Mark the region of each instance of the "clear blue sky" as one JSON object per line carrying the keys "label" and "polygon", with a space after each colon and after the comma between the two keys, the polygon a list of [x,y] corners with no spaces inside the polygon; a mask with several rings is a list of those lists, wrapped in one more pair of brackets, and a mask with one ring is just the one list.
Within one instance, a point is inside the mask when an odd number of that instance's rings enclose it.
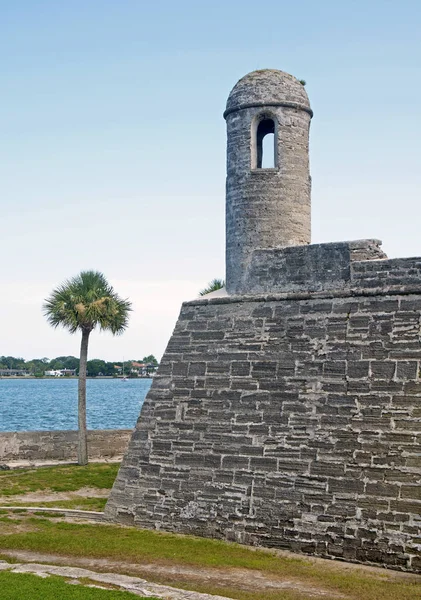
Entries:
{"label": "clear blue sky", "polygon": [[43,298],[64,279],[88,267],[104,271],[120,293],[133,299],[135,307],[131,328],[123,337],[93,336],[90,357],[112,358],[162,354],[183,299],[190,299],[208,280],[224,274],[225,125],[222,114],[228,92],[240,77],[256,68],[278,68],[305,79],[314,115],[311,130],[311,169],[313,180],[313,242],[380,237],[389,256],[421,255],[420,225],[421,153],[420,97],[421,93],[421,2],[417,0],[314,1],[257,3],[247,0],[205,1],[75,0],[68,2],[21,0],[0,3],[0,160],[1,236],[0,353],[26,357],[78,354],[78,339],[48,329],[39,309]]}

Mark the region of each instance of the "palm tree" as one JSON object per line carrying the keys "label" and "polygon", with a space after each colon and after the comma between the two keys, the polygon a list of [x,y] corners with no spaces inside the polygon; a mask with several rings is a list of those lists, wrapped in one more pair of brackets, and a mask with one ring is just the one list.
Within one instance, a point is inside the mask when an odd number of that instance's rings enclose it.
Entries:
{"label": "palm tree", "polygon": [[223,279],[219,279],[215,278],[210,282],[206,288],[202,289],[199,293],[200,296],[204,296],[210,293],[223,288],[225,286],[225,282]]}
{"label": "palm tree", "polygon": [[78,464],[84,465],[88,463],[86,417],[86,383],[88,344],[90,333],[98,326],[100,330],[111,331],[112,335],[120,334],[127,328],[131,303],[126,299],[121,299],[116,293],[103,274],[96,271],[83,271],[78,275],[66,281],[54,290],[43,306],[43,312],[50,325],[56,328],[61,325],[73,334],[80,330],[82,335],[81,342],[78,389]]}

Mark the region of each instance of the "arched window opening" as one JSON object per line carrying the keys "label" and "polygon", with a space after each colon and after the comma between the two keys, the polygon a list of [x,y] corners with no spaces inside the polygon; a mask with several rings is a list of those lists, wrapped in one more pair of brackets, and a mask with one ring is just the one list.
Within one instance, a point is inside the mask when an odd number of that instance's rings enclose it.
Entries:
{"label": "arched window opening", "polygon": [[275,138],[274,133],[268,133],[263,137],[262,144],[262,161],[261,168],[275,168],[275,161],[274,150],[275,152],[274,144]]}
{"label": "arched window opening", "polygon": [[271,119],[265,118],[259,122],[257,129],[256,136],[257,162],[256,160],[256,168],[260,169],[263,168],[276,168],[275,137],[275,122]]}

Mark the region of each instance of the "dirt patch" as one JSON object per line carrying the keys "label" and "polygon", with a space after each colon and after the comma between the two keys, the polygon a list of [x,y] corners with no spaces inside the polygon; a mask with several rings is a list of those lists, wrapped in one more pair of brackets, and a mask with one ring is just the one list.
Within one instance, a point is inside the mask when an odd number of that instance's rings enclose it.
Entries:
{"label": "dirt patch", "polygon": [[147,563],[141,563],[135,564],[122,561],[118,561],[80,557],[69,557],[25,551],[5,550],[1,554],[29,563],[33,562],[87,568],[103,572],[121,573],[138,576],[159,583],[192,585],[199,583],[205,583],[217,587],[235,588],[250,592],[256,592],[288,590],[305,594],[309,598],[329,598],[329,600],[348,600],[348,596],[320,587],[289,577],[285,579],[259,571],[235,568],[208,568],[167,564]]}
{"label": "dirt patch", "polygon": [[28,492],[24,494],[4,496],[0,496],[0,505],[24,502],[36,504],[38,502],[62,501],[78,499],[82,497],[107,498],[110,493],[110,489],[102,489],[85,487],[75,491],[67,492],[55,492],[48,490],[33,492]]}
{"label": "dirt patch", "polygon": [[[17,522],[21,520],[17,518],[13,518],[10,522],[4,521],[0,521],[0,536],[5,536],[20,533],[25,533],[38,531],[38,528],[35,526],[26,522],[27,521]],[[2,551],[0,547],[0,554]]]}

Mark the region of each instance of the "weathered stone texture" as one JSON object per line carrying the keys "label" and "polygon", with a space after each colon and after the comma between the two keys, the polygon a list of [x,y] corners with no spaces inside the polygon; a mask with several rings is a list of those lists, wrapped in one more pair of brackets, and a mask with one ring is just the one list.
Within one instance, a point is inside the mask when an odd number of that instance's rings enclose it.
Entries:
{"label": "weathered stone texture", "polygon": [[[0,462],[8,463],[13,462],[56,461],[77,461],[78,432],[71,430],[58,430],[56,431],[36,431],[0,432]],[[90,459],[113,459],[121,457],[126,451],[132,430],[88,430],[88,451]]]}
{"label": "weathered stone texture", "polygon": [[[419,533],[421,505],[421,414],[420,345],[421,287],[417,293],[377,293],[365,296],[363,291],[314,293],[305,298],[298,294],[228,298],[185,303],[141,414],[107,506],[108,517],[139,526],[190,533],[356,561],[377,563],[415,571],[421,569],[421,543]],[[371,263],[394,265],[396,261],[368,261],[357,272],[367,274]]]}
{"label": "weathered stone texture", "polygon": [[[384,278],[379,277],[377,273],[378,265],[387,262],[379,259],[387,258],[381,249],[381,240],[358,240],[352,241],[266,249],[257,249],[253,251],[244,273],[243,282],[248,294],[299,291],[309,292],[336,289],[359,285],[360,280],[365,279],[365,287],[384,285]],[[388,273],[393,267],[389,266],[385,268],[380,266],[382,275]],[[372,264],[365,262],[360,266],[361,261],[378,261]],[[405,274],[407,270],[403,270],[400,275]]]}
{"label": "weathered stone texture", "polygon": [[[309,171],[309,127],[312,113],[304,86],[290,74],[274,70],[263,70],[254,72],[241,79],[233,89],[228,99],[225,115],[227,126],[226,232],[226,285],[229,293],[247,293],[246,273],[250,257],[255,249],[308,244],[310,240],[311,202],[311,185]],[[255,168],[256,130],[259,121],[269,119],[274,122],[276,168]]]}
{"label": "weathered stone texture", "polygon": [[300,292],[312,292],[343,289],[347,290],[352,289],[359,293],[366,289],[385,291],[398,287],[419,286],[421,279],[421,258],[408,258],[388,259],[381,249],[381,241],[373,239],[363,240],[318,244],[280,248],[255,249],[251,254],[243,276],[243,282],[248,294],[258,294]]}
{"label": "weathered stone texture", "polygon": [[231,112],[237,111],[248,105],[259,106],[264,106],[270,104],[292,104],[306,110],[311,114],[310,104],[309,99],[304,86],[292,75],[276,69],[261,69],[247,74],[239,80],[231,91],[227,100],[225,118]]}
{"label": "weathered stone texture", "polygon": [[383,260],[376,262],[357,262],[352,264],[352,279],[355,285],[365,288],[379,287],[386,288],[397,285],[404,286],[419,286],[421,279],[421,258],[403,258]]}

